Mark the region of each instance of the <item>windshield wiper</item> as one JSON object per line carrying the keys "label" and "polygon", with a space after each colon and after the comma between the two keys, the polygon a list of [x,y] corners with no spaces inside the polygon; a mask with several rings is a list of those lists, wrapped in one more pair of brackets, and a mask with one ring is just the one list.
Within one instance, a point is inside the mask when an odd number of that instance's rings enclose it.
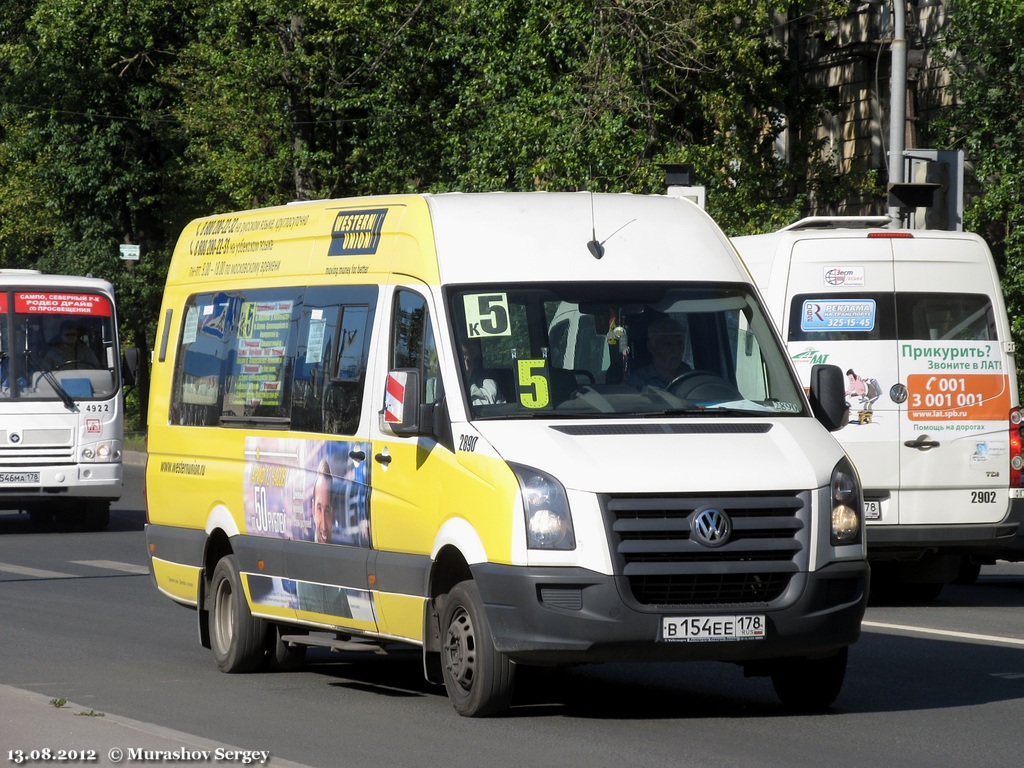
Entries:
{"label": "windshield wiper", "polygon": [[46,380],[54,390],[66,408],[70,411],[76,410],[76,404],[74,400],[63,387],[50,369],[38,360],[34,353],[29,351],[29,360],[33,366],[39,369]]}

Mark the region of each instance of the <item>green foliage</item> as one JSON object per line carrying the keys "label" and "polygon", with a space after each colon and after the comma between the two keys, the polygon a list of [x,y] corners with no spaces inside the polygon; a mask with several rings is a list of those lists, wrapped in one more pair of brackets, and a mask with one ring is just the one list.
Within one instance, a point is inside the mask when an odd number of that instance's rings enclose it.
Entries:
{"label": "green foliage", "polygon": [[[808,90],[773,33],[777,25],[844,12],[844,4],[826,0],[766,4],[738,0],[305,0],[8,0],[0,24],[0,264],[106,277],[118,288],[124,342],[151,349],[164,274],[178,231],[194,215],[301,199],[406,191],[567,190],[661,192],[664,163],[693,163],[697,181],[708,188],[708,208],[731,234],[761,231],[792,221],[810,189],[826,199],[843,193],[813,137],[824,95]],[[132,266],[118,259],[118,244],[140,243],[143,258]],[[774,143],[787,129],[795,162],[779,162]],[[141,387],[128,401],[144,410],[146,393]]]}
{"label": "green foliage", "polygon": [[966,229],[978,232],[987,238],[1000,269],[1007,306],[1019,352],[1018,367],[1024,364],[1024,222],[1024,109],[1021,82],[1024,71],[1024,7],[1016,0],[950,0],[949,11],[951,21],[945,37],[945,62],[950,71],[957,99],[956,104],[936,127],[948,148],[963,149],[967,160],[968,185],[974,189],[964,216]]}

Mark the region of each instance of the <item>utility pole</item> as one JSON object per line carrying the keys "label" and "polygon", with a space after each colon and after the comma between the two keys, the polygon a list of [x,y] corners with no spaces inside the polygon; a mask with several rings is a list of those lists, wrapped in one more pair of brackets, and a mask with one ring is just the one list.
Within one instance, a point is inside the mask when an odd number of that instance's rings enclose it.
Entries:
{"label": "utility pole", "polygon": [[[888,172],[890,185],[904,182],[904,160],[906,121],[907,79],[907,44],[905,28],[906,24],[906,0],[892,0],[893,26],[893,36],[891,55],[890,114]],[[891,228],[901,228],[900,206],[893,206],[890,200],[889,214],[892,219]]]}

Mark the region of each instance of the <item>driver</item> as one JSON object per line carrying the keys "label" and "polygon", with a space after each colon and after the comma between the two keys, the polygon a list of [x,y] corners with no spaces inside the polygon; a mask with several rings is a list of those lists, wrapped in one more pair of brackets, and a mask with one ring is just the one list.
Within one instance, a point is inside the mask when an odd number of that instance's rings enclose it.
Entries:
{"label": "driver", "polygon": [[44,356],[44,363],[49,370],[59,370],[63,368],[100,368],[99,360],[89,346],[80,340],[78,330],[72,321],[65,321],[61,326],[59,339]]}
{"label": "driver", "polygon": [[650,362],[633,370],[628,379],[629,384],[638,389],[649,386],[665,389],[677,377],[692,370],[683,360],[686,351],[687,335],[686,328],[678,321],[671,317],[666,316],[653,321],[648,330],[647,349],[651,358]]}

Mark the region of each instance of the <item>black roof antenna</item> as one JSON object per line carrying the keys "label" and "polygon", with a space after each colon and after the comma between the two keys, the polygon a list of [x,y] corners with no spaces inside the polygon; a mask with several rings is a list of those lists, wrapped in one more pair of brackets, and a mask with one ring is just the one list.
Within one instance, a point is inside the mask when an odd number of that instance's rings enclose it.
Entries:
{"label": "black roof antenna", "polygon": [[595,259],[600,260],[603,256],[605,252],[603,243],[597,240],[596,231],[596,217],[594,209],[594,196],[591,192],[592,224],[592,240],[587,243],[588,250]]}
{"label": "black roof antenna", "polygon": [[594,209],[594,194],[591,192],[592,214],[592,240],[587,243],[587,247],[592,256],[596,259],[600,260],[605,254],[604,244],[610,240],[617,233],[636,220],[635,218],[625,223],[613,232],[606,238],[602,241],[598,241],[596,234],[596,217]]}

